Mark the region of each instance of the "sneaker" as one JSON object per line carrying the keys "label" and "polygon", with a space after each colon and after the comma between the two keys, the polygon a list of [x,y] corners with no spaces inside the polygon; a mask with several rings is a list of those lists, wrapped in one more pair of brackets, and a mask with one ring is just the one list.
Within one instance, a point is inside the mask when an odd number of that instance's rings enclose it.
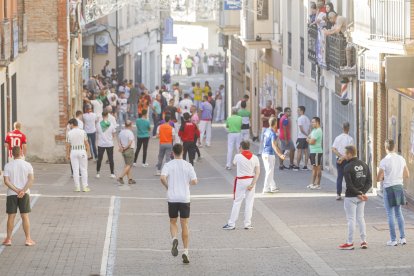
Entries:
{"label": "sneaker", "polygon": [[155,176],[161,176],[161,171],[159,170],[157,170],[155,174]]}
{"label": "sneaker", "polygon": [[309,171],[308,167],[306,166],[305,166],[299,170],[305,171]]}
{"label": "sneaker", "polygon": [[224,168],[227,170],[231,170],[231,167],[227,166]]}
{"label": "sneaker", "polygon": [[292,165],[288,168],[294,171],[299,171],[299,167],[295,166],[296,165]]}
{"label": "sneaker", "polygon": [[80,192],[80,190],[81,192],[80,187],[76,187],[74,190],[74,192]]}
{"label": "sneaker", "polygon": [[273,192],[269,191],[263,191],[262,194],[271,194]]}
{"label": "sneaker", "polygon": [[172,247],[171,252],[172,256],[176,257],[177,255],[178,257],[178,239],[176,238],[174,238],[172,242]]}
{"label": "sneaker", "polygon": [[354,245],[352,244],[345,243],[341,245],[340,244],[338,248],[341,250],[352,250],[354,249]]}
{"label": "sneaker", "polygon": [[137,167],[137,164],[135,163],[133,163],[133,167]]}
{"label": "sneaker", "polygon": [[143,165],[142,163],[142,167],[146,168],[150,166],[149,165],[148,163],[144,163]]}
{"label": "sneaker", "polygon": [[361,243],[360,246],[361,249],[368,249],[368,246],[367,241],[366,243],[365,241]]}
{"label": "sneaker", "polygon": [[286,168],[283,166],[279,166],[279,170],[284,170]]}
{"label": "sneaker", "polygon": [[123,186],[124,182],[123,178],[118,178],[117,180],[121,186],[122,184]]}
{"label": "sneaker", "polygon": [[83,192],[90,192],[91,191],[89,187],[88,186],[83,188]]}
{"label": "sneaker", "polygon": [[250,230],[254,228],[252,225],[248,225],[243,228],[246,230]]}
{"label": "sneaker", "polygon": [[275,193],[279,192],[279,188],[277,188],[275,189],[270,191],[270,193]]}
{"label": "sneaker", "polygon": [[320,190],[321,188],[321,186],[319,185],[313,185],[315,186],[309,188],[312,190]]}
{"label": "sneaker", "polygon": [[235,226],[231,226],[227,224],[221,228],[224,230],[235,230]]}
{"label": "sneaker", "polygon": [[342,200],[342,198],[339,194],[336,198],[337,202],[338,201]]}
{"label": "sneaker", "polygon": [[310,184],[305,188],[312,189],[312,187],[316,186],[314,184]]}
{"label": "sneaker", "polygon": [[100,178],[100,174],[98,172],[96,175],[96,178]]}
{"label": "sneaker", "polygon": [[407,243],[406,239],[405,238],[401,238],[403,239],[400,239],[399,243],[402,245],[406,245]]}
{"label": "sneaker", "polygon": [[185,251],[182,255],[183,263],[185,264],[189,264],[190,263],[188,255],[187,251],[186,253]]}
{"label": "sneaker", "polygon": [[110,177],[111,178],[115,179],[116,178],[115,174],[111,174]]}
{"label": "sneaker", "polygon": [[136,184],[136,181],[132,179],[129,179],[128,182],[128,184]]}
{"label": "sneaker", "polygon": [[398,246],[398,245],[397,241],[389,241],[385,244],[388,246]]}

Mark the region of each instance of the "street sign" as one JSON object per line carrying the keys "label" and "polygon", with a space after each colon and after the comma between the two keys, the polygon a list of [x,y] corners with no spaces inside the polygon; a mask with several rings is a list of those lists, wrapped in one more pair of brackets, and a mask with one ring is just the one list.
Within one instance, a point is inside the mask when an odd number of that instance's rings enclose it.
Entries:
{"label": "street sign", "polygon": [[224,10],[241,10],[241,0],[224,0]]}

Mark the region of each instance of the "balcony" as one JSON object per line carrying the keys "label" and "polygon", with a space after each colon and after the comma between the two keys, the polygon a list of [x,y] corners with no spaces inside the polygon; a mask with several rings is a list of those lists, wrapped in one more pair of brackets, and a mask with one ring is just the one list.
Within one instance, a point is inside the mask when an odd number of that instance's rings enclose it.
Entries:
{"label": "balcony", "polygon": [[334,34],[326,37],[326,55],[327,69],[332,71],[336,75],[342,77],[352,77],[357,75],[356,62],[356,51],[352,44],[347,43],[346,38],[341,34]]}
{"label": "balcony", "polygon": [[318,31],[316,25],[312,25],[308,27],[308,59],[310,62],[315,64],[317,62],[316,53],[316,44],[318,37]]}
{"label": "balcony", "polygon": [[222,9],[219,13],[218,20],[219,32],[223,34],[224,35],[230,35],[239,34],[240,32],[240,10],[226,10]]}
{"label": "balcony", "polygon": [[10,63],[11,53],[11,47],[12,43],[11,42],[12,35],[11,34],[11,25],[9,20],[3,20],[0,24],[0,46],[1,44],[0,51],[0,66],[6,66]]}
{"label": "balcony", "polygon": [[269,5],[264,5],[259,16],[258,10],[253,7],[258,8],[256,1],[243,1],[241,16],[240,29],[240,38],[243,44],[243,46],[249,49],[272,49],[272,39],[273,41],[275,36],[272,23],[273,18],[269,17],[268,11],[265,9],[269,9]]}
{"label": "balcony", "polygon": [[11,56],[11,60],[15,60],[17,57],[19,53],[19,26],[17,17],[13,19],[12,20],[11,41],[11,45],[12,51]]}
{"label": "balcony", "polygon": [[22,14],[18,16],[19,23],[19,30],[20,28],[19,37],[19,52],[22,53],[27,51],[27,16],[26,14]]}

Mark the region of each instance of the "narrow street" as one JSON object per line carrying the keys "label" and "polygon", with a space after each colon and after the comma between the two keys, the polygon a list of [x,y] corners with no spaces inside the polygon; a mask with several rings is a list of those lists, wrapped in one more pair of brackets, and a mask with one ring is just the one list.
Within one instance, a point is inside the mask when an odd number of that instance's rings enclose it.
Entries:
{"label": "narrow street", "polygon": [[[100,180],[95,179],[95,162],[89,161],[89,176],[92,192],[79,194],[73,192],[73,185],[68,165],[34,164],[36,181],[32,191],[33,211],[31,215],[32,235],[37,242],[36,247],[28,248],[24,246],[24,236],[19,221],[15,227],[16,236],[12,247],[0,247],[0,275],[218,275],[362,275],[412,275],[414,248],[409,241],[408,246],[386,247],[385,243],[389,239],[385,213],[380,198],[371,195],[366,208],[366,215],[369,250],[339,251],[336,246],[345,241],[346,225],[343,203],[335,200],[335,185],[329,178],[323,178],[321,191],[310,191],[305,188],[310,177],[310,172],[276,171],[275,176],[281,189],[279,194],[262,196],[263,174],[258,183],[253,219],[254,230],[244,230],[240,220],[235,231],[224,231],[220,228],[227,222],[232,203],[232,183],[235,170],[229,171],[224,170],[226,154],[226,135],[222,125],[214,125],[212,148],[201,149],[203,160],[195,165],[200,184],[192,188],[192,205],[190,225],[190,252],[191,264],[187,266],[182,264],[181,258],[171,257],[169,229],[165,192],[158,177],[154,176],[157,151],[157,140],[151,138],[149,153],[150,168],[133,168],[137,185],[118,186],[114,180],[109,178],[109,166],[104,164]],[[405,209],[407,237],[414,236],[414,213]],[[120,154],[116,153],[116,172],[123,166]],[[5,206],[5,196],[0,196],[0,206]],[[0,226],[3,232],[6,227],[3,216]]]}

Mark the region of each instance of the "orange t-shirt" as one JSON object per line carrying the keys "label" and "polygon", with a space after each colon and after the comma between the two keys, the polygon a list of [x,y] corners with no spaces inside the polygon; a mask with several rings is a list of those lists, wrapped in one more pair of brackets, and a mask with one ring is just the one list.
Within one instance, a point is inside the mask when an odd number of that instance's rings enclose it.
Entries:
{"label": "orange t-shirt", "polygon": [[173,143],[174,129],[167,123],[159,126],[158,132],[160,141],[160,144],[171,144]]}

